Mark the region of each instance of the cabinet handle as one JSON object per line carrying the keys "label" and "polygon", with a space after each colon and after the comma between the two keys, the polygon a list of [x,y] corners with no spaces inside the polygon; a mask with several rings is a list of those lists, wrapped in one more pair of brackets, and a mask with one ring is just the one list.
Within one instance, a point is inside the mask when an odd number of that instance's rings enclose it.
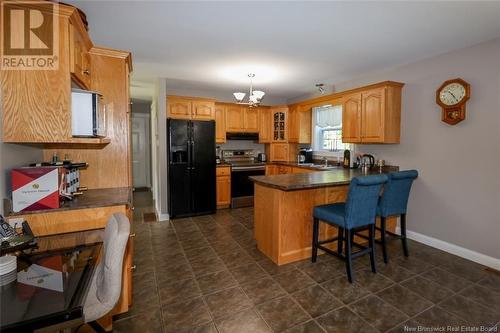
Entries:
{"label": "cabinet handle", "polygon": [[136,237],[136,233],[131,233],[129,237],[132,238]]}
{"label": "cabinet handle", "polygon": [[130,267],[131,272],[132,271],[136,271],[136,267],[137,269],[136,265],[134,265]]}
{"label": "cabinet handle", "polygon": [[135,210],[135,207],[133,206],[129,208],[133,211]]}
{"label": "cabinet handle", "polygon": [[83,71],[83,74],[88,75],[90,75],[90,71],[87,69]]}

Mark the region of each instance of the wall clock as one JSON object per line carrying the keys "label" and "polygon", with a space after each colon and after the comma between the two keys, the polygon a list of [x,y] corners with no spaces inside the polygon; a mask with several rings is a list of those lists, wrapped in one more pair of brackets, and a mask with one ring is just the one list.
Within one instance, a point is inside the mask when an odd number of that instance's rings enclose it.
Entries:
{"label": "wall clock", "polygon": [[448,123],[446,124],[454,125],[465,119],[466,109],[466,103],[469,99],[470,95],[470,85],[462,79],[459,78],[446,81],[436,90],[436,103],[442,107],[442,121]]}

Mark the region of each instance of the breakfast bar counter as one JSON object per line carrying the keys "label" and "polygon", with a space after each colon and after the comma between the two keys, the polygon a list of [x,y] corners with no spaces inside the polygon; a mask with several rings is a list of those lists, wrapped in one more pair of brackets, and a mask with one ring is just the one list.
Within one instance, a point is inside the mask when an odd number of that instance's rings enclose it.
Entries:
{"label": "breakfast bar counter", "polygon": [[[290,174],[267,176],[255,176],[251,178],[254,183],[254,234],[259,250],[279,265],[297,261],[311,257],[312,228],[313,220],[312,214],[314,206],[331,203],[342,202],[346,200],[349,186],[351,179],[357,176],[381,173],[377,171],[362,172],[358,169],[348,169],[336,168],[329,171],[294,174]],[[320,240],[336,236],[337,232],[336,228],[322,223],[320,230]],[[396,218],[388,218],[387,223],[387,230],[394,232],[397,222]],[[397,168],[385,168],[382,173],[397,171]],[[328,245],[336,249],[336,241]],[[356,242],[366,242],[361,238],[356,238]]]}

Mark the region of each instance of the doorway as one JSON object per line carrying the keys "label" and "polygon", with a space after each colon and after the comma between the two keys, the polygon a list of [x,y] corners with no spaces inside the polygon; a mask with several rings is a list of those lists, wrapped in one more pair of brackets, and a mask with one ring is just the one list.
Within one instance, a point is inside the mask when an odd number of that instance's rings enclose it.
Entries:
{"label": "doorway", "polygon": [[151,103],[147,102],[134,102],[132,106],[131,128],[132,140],[132,159],[133,185],[136,190],[151,188],[151,140],[150,119]]}

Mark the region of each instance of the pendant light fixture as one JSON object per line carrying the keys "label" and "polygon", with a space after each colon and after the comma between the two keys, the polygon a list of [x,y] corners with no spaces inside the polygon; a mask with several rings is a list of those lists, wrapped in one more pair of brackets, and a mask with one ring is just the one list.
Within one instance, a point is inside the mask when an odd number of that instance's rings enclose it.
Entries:
{"label": "pendant light fixture", "polygon": [[249,73],[248,76],[250,80],[250,89],[249,91],[248,102],[243,102],[244,99],[246,95],[246,93],[241,92],[237,92],[233,93],[234,96],[237,101],[238,105],[239,104],[249,105],[249,107],[254,107],[258,106],[261,102],[265,94],[265,92],[258,90],[253,90],[253,79],[256,75],[252,73]]}

